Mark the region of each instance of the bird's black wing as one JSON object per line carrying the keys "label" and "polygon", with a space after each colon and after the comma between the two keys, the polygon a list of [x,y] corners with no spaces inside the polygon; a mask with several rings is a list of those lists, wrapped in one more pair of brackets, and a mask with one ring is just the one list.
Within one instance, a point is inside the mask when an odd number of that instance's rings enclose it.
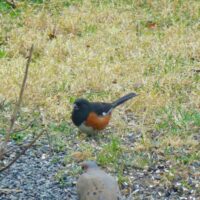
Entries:
{"label": "bird's black wing", "polygon": [[92,105],[92,111],[98,114],[99,115],[106,115],[112,108],[112,104],[110,103],[94,102],[90,104]]}

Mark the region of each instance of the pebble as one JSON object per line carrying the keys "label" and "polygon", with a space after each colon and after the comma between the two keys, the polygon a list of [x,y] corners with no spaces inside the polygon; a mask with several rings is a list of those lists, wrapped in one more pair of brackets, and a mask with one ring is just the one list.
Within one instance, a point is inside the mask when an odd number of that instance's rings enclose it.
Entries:
{"label": "pebble", "polygon": [[[58,162],[53,162],[53,156],[49,156],[50,152],[48,148],[44,145],[40,145],[40,147],[32,148],[27,151],[26,155],[20,156],[22,157],[7,170],[0,174],[0,189],[9,189],[9,192],[0,192],[0,199],[3,200],[55,200],[66,200],[77,200],[76,189],[75,185],[70,184],[75,181],[73,177],[65,177],[65,180],[68,184],[65,189],[60,183],[56,181],[55,176],[57,171],[61,169],[62,165]],[[64,157],[64,153],[63,155],[56,155],[59,161],[63,161]],[[14,192],[14,190],[18,190],[21,192]]]}

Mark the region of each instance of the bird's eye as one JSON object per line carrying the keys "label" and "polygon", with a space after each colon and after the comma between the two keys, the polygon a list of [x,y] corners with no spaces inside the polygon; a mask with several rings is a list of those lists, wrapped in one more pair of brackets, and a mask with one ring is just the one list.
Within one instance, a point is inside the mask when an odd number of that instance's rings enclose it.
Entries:
{"label": "bird's eye", "polygon": [[81,165],[82,170],[86,171],[88,168],[88,166],[84,164]]}
{"label": "bird's eye", "polygon": [[79,110],[79,106],[76,104],[73,105],[74,110]]}

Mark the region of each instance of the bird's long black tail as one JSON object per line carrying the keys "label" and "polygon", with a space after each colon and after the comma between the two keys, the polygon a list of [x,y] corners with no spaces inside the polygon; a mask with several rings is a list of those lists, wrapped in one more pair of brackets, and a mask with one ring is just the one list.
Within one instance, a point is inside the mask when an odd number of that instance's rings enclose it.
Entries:
{"label": "bird's long black tail", "polygon": [[114,108],[122,104],[128,100],[138,95],[134,93],[130,93],[120,98],[112,103],[112,107]]}

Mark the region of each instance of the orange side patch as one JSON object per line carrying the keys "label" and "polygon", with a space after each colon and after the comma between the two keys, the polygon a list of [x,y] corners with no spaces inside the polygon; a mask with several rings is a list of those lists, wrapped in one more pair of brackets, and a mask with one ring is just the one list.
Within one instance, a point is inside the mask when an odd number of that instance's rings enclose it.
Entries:
{"label": "orange side patch", "polygon": [[111,116],[111,114],[103,116],[99,116],[95,113],[94,112],[90,113],[85,123],[85,125],[87,125],[92,127],[97,130],[101,130],[105,128],[108,124],[110,120]]}

